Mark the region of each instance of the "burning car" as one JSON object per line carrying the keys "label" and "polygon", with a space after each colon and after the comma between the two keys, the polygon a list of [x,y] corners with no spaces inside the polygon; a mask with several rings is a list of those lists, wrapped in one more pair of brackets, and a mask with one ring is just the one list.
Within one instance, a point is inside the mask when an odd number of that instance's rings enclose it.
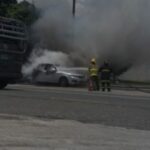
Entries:
{"label": "burning car", "polygon": [[85,84],[87,79],[85,74],[82,73],[77,71],[77,69],[73,68],[68,68],[58,67],[52,64],[39,64],[34,70],[32,74],[32,81],[35,83],[49,83],[56,84],[63,87],[70,86]]}

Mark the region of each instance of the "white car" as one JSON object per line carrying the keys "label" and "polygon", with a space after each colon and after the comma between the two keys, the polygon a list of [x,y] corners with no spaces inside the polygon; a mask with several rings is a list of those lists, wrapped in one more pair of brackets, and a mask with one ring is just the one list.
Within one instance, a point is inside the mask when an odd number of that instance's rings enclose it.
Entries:
{"label": "white car", "polygon": [[33,71],[32,78],[33,82],[36,83],[49,83],[58,84],[60,86],[72,86],[76,85],[85,84],[86,82],[86,77],[85,75],[80,73],[76,73],[71,69],[67,68],[57,67],[55,65],[51,64],[41,64]]}

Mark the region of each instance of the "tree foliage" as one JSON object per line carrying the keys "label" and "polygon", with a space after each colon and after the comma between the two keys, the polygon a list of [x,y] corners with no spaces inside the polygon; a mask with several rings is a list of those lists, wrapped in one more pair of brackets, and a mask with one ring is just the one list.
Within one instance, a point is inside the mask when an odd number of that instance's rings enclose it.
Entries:
{"label": "tree foliage", "polygon": [[7,15],[7,11],[10,6],[12,5],[16,5],[17,3],[17,1],[15,0],[0,0],[0,16],[6,16]]}
{"label": "tree foliage", "polygon": [[25,0],[19,3],[18,4],[16,0],[0,0],[0,16],[8,17],[18,19],[24,22],[25,24],[30,26],[38,17],[38,15],[36,7],[32,4],[26,1]]}
{"label": "tree foliage", "polygon": [[12,4],[17,4],[17,0],[0,0],[0,5],[3,4],[9,5]]}

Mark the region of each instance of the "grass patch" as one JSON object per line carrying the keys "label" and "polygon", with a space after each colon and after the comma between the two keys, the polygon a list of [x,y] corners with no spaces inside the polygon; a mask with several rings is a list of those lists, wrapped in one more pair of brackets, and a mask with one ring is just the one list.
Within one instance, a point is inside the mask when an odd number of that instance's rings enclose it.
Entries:
{"label": "grass patch", "polygon": [[137,85],[150,85],[150,81],[140,81],[126,80],[119,80],[119,83],[134,84]]}

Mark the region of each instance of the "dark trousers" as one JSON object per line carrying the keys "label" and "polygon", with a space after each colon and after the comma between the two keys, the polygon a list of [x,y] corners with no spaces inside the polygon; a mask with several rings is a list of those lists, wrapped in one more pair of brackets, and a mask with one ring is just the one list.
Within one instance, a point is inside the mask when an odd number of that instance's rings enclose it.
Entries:
{"label": "dark trousers", "polygon": [[93,86],[93,90],[99,91],[100,87],[99,86],[99,80],[98,76],[91,76],[90,78],[92,82]]}
{"label": "dark trousers", "polygon": [[110,80],[101,80],[101,85],[102,91],[106,91],[104,90],[108,89],[106,90],[111,91],[111,84]]}

